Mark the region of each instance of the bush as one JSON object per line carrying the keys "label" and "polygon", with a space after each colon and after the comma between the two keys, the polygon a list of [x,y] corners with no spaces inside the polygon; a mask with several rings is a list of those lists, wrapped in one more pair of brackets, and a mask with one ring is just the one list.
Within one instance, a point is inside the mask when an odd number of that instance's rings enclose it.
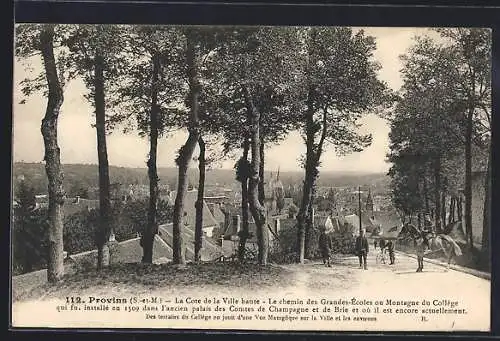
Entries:
{"label": "bush", "polygon": [[[99,209],[93,209],[88,211],[80,211],[65,218],[64,241],[65,250],[70,254],[93,250],[97,247],[97,235],[99,228]],[[131,206],[123,208],[121,204],[117,204],[112,206],[111,217],[111,224],[117,241],[121,241],[133,238],[136,233],[133,225],[123,223],[131,214],[135,214],[135,211],[130,211]]]}
{"label": "bush", "polygon": [[113,226],[116,240],[120,242],[134,237],[138,233],[142,231],[147,222],[147,218],[148,200],[136,200],[118,204],[113,207],[113,217],[114,215]]}
{"label": "bush", "polygon": [[297,206],[296,205],[292,203],[288,208],[288,218],[291,219],[295,218],[295,217],[299,210]]}
{"label": "bush", "polygon": [[[71,254],[91,250],[96,247],[96,235],[99,225],[99,211],[94,209],[89,211],[84,211],[74,214],[66,219],[65,228],[65,245],[66,251]],[[137,233],[141,233],[147,223],[148,218],[147,214],[148,210],[149,201],[145,198],[144,200],[130,201],[125,203],[119,202],[115,203],[112,208],[112,217],[111,222],[116,240],[119,242],[127,240],[135,237]],[[157,215],[158,223],[163,224],[171,221],[173,209],[166,201],[160,201],[158,205]]]}
{"label": "bush", "polygon": [[[278,238],[270,245],[269,256],[269,261],[277,263],[291,263],[297,261],[298,257],[298,237],[296,221],[292,219],[286,219],[281,221],[281,229],[278,234]],[[355,245],[355,239],[353,235],[349,233],[337,232],[339,233],[329,233],[332,240],[332,253],[337,254],[350,254],[354,253]],[[318,246],[319,236],[319,229],[313,229],[311,235],[312,240],[310,244],[312,248],[310,255],[310,259],[317,259],[321,258],[321,253]]]}
{"label": "bush", "polygon": [[[141,200],[132,201],[117,205],[114,208],[114,217],[116,218],[114,222],[115,236],[118,241],[126,240],[134,237],[138,233],[142,233],[142,232],[147,224],[148,218],[149,199],[143,199]],[[157,208],[157,221],[159,225],[168,223],[172,221],[173,211],[173,206],[169,205],[167,201],[159,200]]]}
{"label": "bush", "polygon": [[351,254],[355,253],[355,237],[350,233],[331,233],[332,243],[332,253],[339,254]]}
{"label": "bush", "polygon": [[[12,236],[12,246],[13,271],[15,275],[46,268],[48,253],[47,218],[47,209],[36,210],[16,209],[14,213]],[[65,217],[64,222],[64,249],[69,255],[92,250],[96,248],[96,240],[99,223],[99,209],[84,210]],[[147,223],[148,199],[123,203],[115,203],[112,208],[112,224],[116,240],[120,242],[135,237],[138,232],[142,232],[144,227]],[[162,224],[170,222],[172,218],[173,208],[165,201],[160,201],[158,207],[158,223]]]}
{"label": "bush", "polygon": [[278,234],[278,238],[270,245],[269,256],[269,261],[276,263],[283,264],[295,262],[298,258],[297,237],[297,228],[295,220],[291,219],[286,219],[281,221],[281,228]]}
{"label": "bush", "polygon": [[15,187],[15,195],[17,203],[13,210],[11,235],[12,237],[12,259],[13,273],[18,274],[41,269],[46,265],[48,246],[48,238],[46,224],[47,209],[36,210],[36,206],[35,191],[32,185],[26,181],[22,180]]}
{"label": "bush", "polygon": [[40,210],[36,210],[27,215],[16,210],[14,212],[12,234],[12,270],[15,275],[42,269],[47,266],[48,250],[47,220],[46,222],[47,211],[45,208]]}
{"label": "bush", "polygon": [[64,247],[68,254],[73,254],[91,250],[96,247],[96,233],[99,226],[99,211],[95,209],[88,211],[81,211],[73,214],[65,218],[64,231]]}

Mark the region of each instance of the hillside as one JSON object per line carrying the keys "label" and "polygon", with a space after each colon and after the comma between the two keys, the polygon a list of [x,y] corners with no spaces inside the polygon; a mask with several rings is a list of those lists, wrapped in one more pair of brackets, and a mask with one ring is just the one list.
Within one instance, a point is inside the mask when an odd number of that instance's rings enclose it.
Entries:
{"label": "hillside", "polygon": [[[382,173],[339,172],[327,171],[320,171],[319,178],[316,184],[321,187],[332,187],[330,186],[341,187],[368,186],[374,187],[387,188],[389,184],[389,178],[386,174]],[[285,184],[291,183],[292,184],[301,184],[304,178],[303,172],[280,172],[280,179]]]}
{"label": "hillside", "polygon": [[[373,187],[387,188],[388,178],[385,174],[379,173],[321,172],[318,182],[318,186],[362,186],[369,185]],[[69,190],[79,188],[98,187],[98,165],[86,164],[65,164],[63,168],[64,172],[64,186]],[[15,180],[22,176],[33,185],[37,193],[45,193],[47,185],[44,163],[26,163],[16,162],[13,166],[13,176]],[[148,184],[147,169],[110,166],[110,175],[111,183],[133,184]],[[206,181],[208,185],[231,186],[235,181],[234,169],[215,169],[207,172]],[[177,177],[177,168],[158,168],[160,183],[169,184],[170,188],[175,188]],[[301,185],[304,176],[302,171],[289,172],[280,172],[280,178],[284,185],[294,184]],[[198,171],[195,167],[188,170],[188,177],[190,184],[197,186]],[[277,173],[266,172],[267,177]]]}

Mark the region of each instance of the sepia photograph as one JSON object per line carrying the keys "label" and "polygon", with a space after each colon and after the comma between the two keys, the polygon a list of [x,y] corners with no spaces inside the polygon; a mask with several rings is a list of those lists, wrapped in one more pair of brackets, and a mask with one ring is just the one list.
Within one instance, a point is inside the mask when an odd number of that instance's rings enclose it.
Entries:
{"label": "sepia photograph", "polygon": [[15,328],[122,328],[281,331],[490,331],[491,295],[491,28],[467,27],[226,26],[17,23],[14,30],[11,209],[11,326]]}

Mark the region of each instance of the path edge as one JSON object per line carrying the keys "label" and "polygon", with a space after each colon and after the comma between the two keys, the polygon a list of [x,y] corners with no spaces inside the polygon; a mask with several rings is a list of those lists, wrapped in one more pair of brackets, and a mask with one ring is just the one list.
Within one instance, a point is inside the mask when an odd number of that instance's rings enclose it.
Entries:
{"label": "path edge", "polygon": [[[449,268],[453,270],[465,273],[484,279],[491,281],[491,274],[486,272],[481,271],[460,266],[452,264],[450,264]],[[448,268],[448,264],[443,262],[432,259],[425,259],[426,262],[436,265]],[[417,258],[416,256],[403,251],[397,250],[396,253],[399,253],[408,257],[416,259]]]}

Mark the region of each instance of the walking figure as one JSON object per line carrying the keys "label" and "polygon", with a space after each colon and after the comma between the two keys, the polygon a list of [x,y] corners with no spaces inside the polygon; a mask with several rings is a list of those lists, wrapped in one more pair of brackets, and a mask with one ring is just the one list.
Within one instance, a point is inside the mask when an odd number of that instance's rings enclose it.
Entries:
{"label": "walking figure", "polygon": [[418,239],[416,241],[416,250],[418,266],[416,272],[422,272],[423,268],[423,260],[426,250],[430,247],[429,242],[427,238],[427,234],[432,233],[434,227],[429,215],[426,213],[425,217],[423,229],[420,231]]}
{"label": "walking figure", "polygon": [[369,250],[369,245],[367,239],[365,235],[365,231],[361,230],[359,235],[356,239],[356,251],[359,259],[360,269],[363,268],[367,271],[367,257]]}
{"label": "walking figure", "polygon": [[394,255],[395,248],[394,241],[391,240],[390,239],[386,245],[389,255],[390,262],[389,265],[393,265],[395,261],[395,253]]}
{"label": "walking figure", "polygon": [[331,267],[330,259],[330,255],[332,246],[332,242],[330,237],[326,232],[326,228],[322,228],[321,231],[319,238],[319,246],[321,253],[323,261],[323,264],[328,267]]}
{"label": "walking figure", "polygon": [[422,272],[423,268],[423,260],[426,248],[427,248],[426,242],[424,238],[425,237],[419,237],[416,241],[417,245],[416,246],[416,250],[418,266],[416,272]]}
{"label": "walking figure", "polygon": [[386,241],[383,239],[381,239],[379,243],[379,246],[382,253],[385,253],[385,249],[387,245],[386,246]]}

